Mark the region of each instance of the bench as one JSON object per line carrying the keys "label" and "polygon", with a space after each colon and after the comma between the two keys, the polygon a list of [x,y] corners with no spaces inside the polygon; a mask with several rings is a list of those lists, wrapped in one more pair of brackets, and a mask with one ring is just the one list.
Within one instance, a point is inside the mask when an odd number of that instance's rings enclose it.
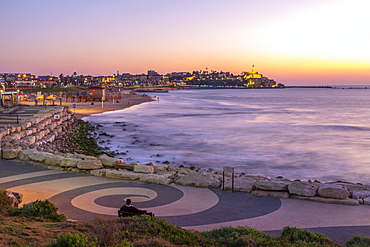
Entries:
{"label": "bench", "polygon": [[118,210],[118,217],[125,217],[136,216],[140,216],[145,215],[154,216],[154,214],[150,212],[146,212],[146,210],[144,213],[140,213],[134,212],[124,211]]}

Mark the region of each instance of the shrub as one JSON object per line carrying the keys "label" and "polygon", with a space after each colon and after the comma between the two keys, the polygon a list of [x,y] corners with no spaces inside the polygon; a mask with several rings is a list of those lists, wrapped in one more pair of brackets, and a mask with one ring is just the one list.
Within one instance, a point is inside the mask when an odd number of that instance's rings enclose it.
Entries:
{"label": "shrub", "polygon": [[64,235],[62,235],[54,242],[46,246],[51,247],[95,247],[96,245],[95,243],[88,240],[86,236],[82,234],[72,233],[68,233]]}
{"label": "shrub", "polygon": [[370,237],[363,237],[356,235],[355,235],[347,242],[345,246],[348,247],[365,247],[370,246]]}
{"label": "shrub", "polygon": [[6,194],[6,190],[2,189],[0,189],[0,213],[4,213],[6,212],[8,207],[10,203],[10,202]]}
{"label": "shrub", "polygon": [[322,234],[318,233],[314,233],[307,230],[305,230],[293,227],[284,227],[282,232],[280,236],[281,239],[290,243],[300,244],[304,245],[305,244],[309,244],[309,246],[339,246],[338,244],[334,242],[326,236]]}
{"label": "shrub", "polygon": [[202,236],[212,239],[216,244],[223,246],[233,247],[246,246],[278,246],[277,242],[269,235],[253,228],[247,227],[224,227],[222,228],[216,229],[209,231],[201,232]]}
{"label": "shrub", "polygon": [[36,201],[29,204],[26,204],[22,206],[24,207],[11,209],[11,214],[26,217],[40,217],[46,219],[48,219],[55,222],[59,222],[66,221],[67,219],[65,215],[57,213],[57,209],[54,204],[50,202],[47,200],[42,201],[40,200],[36,200]]}

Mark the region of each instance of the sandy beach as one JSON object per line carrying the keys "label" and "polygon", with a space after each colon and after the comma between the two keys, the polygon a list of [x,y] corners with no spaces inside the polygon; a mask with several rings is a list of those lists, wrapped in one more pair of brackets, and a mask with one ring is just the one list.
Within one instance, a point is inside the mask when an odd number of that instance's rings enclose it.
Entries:
{"label": "sandy beach", "polygon": [[[120,101],[107,100],[102,103],[97,101],[93,102],[92,101],[82,102],[63,101],[62,104],[64,106],[68,106],[78,119],[81,119],[92,114],[96,114],[105,112],[110,111],[120,110],[139,104],[155,100],[155,99],[150,96],[146,95],[132,94],[122,94]],[[22,104],[34,105],[34,103],[28,102],[22,102]],[[60,104],[57,100],[56,105]]]}

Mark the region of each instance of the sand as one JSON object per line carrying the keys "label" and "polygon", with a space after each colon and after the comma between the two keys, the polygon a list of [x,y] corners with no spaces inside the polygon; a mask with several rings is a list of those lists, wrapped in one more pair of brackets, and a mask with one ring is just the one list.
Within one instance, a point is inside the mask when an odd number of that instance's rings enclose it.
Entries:
{"label": "sand", "polygon": [[[93,102],[89,101],[85,102],[79,102],[63,101],[62,104],[64,106],[68,106],[70,109],[78,119],[81,119],[92,114],[96,114],[105,112],[110,111],[120,110],[139,104],[156,100],[154,97],[146,95],[127,94],[123,94],[119,101],[108,100],[102,103],[97,101]],[[34,105],[34,102],[21,102],[22,104],[29,105]],[[58,105],[61,103],[57,100],[54,104]]]}

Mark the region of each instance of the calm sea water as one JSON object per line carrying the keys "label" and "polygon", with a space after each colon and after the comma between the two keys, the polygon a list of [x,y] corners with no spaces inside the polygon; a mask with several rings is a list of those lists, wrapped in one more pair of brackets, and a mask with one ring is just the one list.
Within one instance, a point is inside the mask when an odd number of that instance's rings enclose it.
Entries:
{"label": "calm sea water", "polygon": [[110,150],[127,153],[117,156],[130,162],[163,164],[161,163],[168,162],[175,166],[183,165],[222,170],[222,166],[233,166],[237,172],[270,177],[282,176],[291,179],[317,179],[321,181],[333,181],[337,180],[366,183],[370,182],[370,89],[291,89],[237,90],[190,90],[156,94],[161,100],[143,104],[119,111],[93,115],[84,120],[102,124],[106,133],[115,136],[103,139],[108,141],[104,144],[112,149]]}

